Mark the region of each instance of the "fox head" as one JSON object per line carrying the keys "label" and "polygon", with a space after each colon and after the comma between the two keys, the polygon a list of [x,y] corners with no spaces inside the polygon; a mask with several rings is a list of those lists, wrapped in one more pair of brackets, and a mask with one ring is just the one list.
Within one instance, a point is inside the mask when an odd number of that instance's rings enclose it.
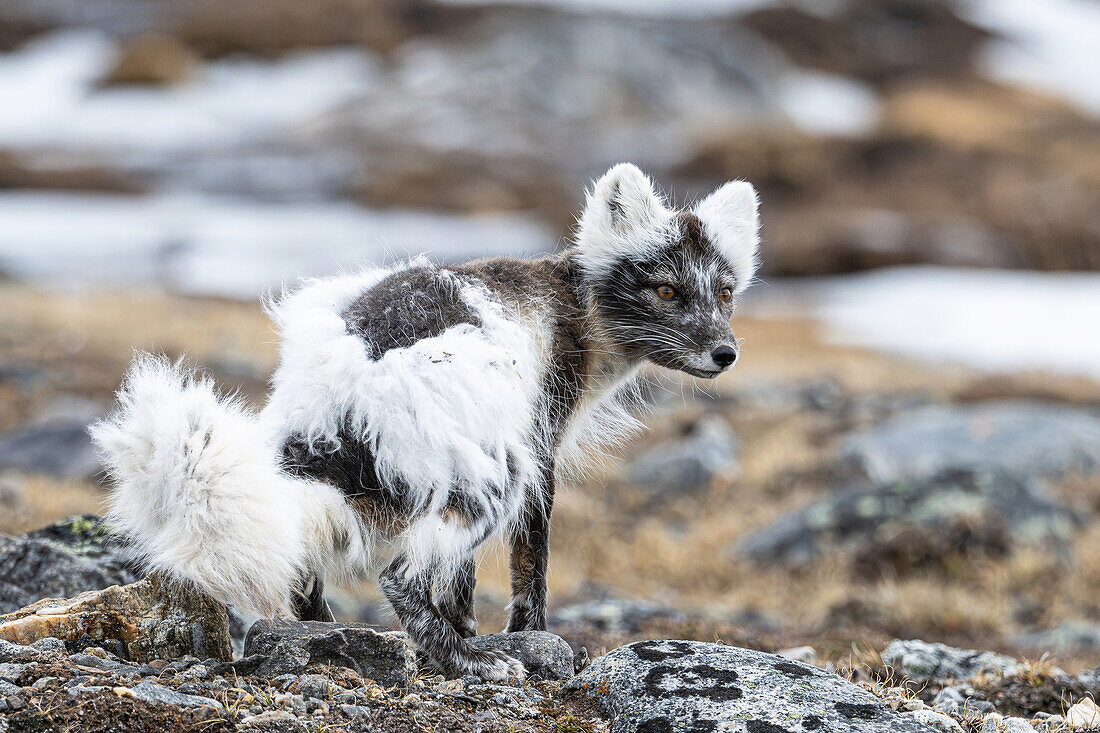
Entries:
{"label": "fox head", "polygon": [[752,185],[742,181],[728,182],[688,209],[671,210],[648,177],[633,164],[617,164],[593,185],[579,219],[574,252],[590,307],[597,314],[604,334],[629,358],[642,359],[699,377],[714,378],[732,366],[738,357],[738,343],[730,324],[737,298],[753,280],[758,246],[758,200]]}

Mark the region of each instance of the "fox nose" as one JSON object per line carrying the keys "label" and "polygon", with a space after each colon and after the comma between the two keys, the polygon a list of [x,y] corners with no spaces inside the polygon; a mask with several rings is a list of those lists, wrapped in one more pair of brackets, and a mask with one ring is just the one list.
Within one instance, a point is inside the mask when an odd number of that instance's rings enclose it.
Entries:
{"label": "fox nose", "polygon": [[714,361],[720,368],[724,369],[734,363],[738,357],[738,351],[729,345],[722,345],[711,351],[711,356]]}

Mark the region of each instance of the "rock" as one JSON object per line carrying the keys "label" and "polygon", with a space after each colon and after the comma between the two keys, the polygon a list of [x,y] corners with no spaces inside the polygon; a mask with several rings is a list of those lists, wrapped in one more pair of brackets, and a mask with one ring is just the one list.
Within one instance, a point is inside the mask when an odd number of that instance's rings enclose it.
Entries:
{"label": "rock", "polygon": [[[269,710],[245,718],[238,723],[238,728],[243,729],[268,733],[298,733],[307,729],[292,713],[276,710]],[[369,712],[369,707],[363,709]]]}
{"label": "rock", "polygon": [[218,701],[208,697],[182,694],[176,691],[151,682],[142,682],[130,690],[133,697],[148,702],[167,704],[179,707],[192,708],[207,706],[215,709],[222,715],[226,714],[225,707]]}
{"label": "rock", "polygon": [[689,426],[687,434],[677,439],[668,440],[643,453],[630,462],[627,468],[628,481],[644,489],[652,497],[670,499],[705,488],[718,476],[733,477],[739,472],[737,457],[740,443],[727,422],[717,415],[707,415]]}
{"label": "rock", "polygon": [[966,699],[964,695],[956,688],[948,686],[940,690],[935,696],[932,701],[933,708],[940,712],[947,714],[953,713],[960,709]]}
{"label": "rock", "polygon": [[1075,729],[1080,728],[1090,728],[1095,729],[1100,728],[1100,708],[1095,701],[1089,698],[1084,698],[1071,706],[1067,711],[1065,715],[1066,723]]}
{"label": "rock", "polygon": [[27,670],[32,667],[36,663],[27,663],[29,664],[7,662],[0,664],[0,679],[12,683],[18,683]]}
{"label": "rock", "polygon": [[907,715],[898,714],[868,692],[831,673],[770,654],[713,643],[650,639],[621,647],[593,661],[586,670],[569,681],[565,688],[583,693],[614,719],[614,733],[642,731],[710,730],[724,729],[768,733],[783,731],[858,731],[862,733],[928,733],[930,729]]}
{"label": "rock", "polygon": [[0,639],[0,663],[19,661],[36,661],[44,658],[43,651],[31,646],[13,643],[4,639]]}
{"label": "rock", "polygon": [[114,65],[106,74],[101,82],[103,86],[124,85],[153,85],[160,86],[183,83],[194,76],[201,62],[197,54],[175,37],[154,33],[148,33],[126,40]]}
{"label": "rock", "polygon": [[1067,652],[1092,651],[1100,649],[1100,625],[1086,621],[1068,622],[1063,623],[1054,629],[1023,634],[1013,637],[1013,644],[1017,646],[1031,648],[1046,652],[1053,651]]}
{"label": "rock", "polygon": [[407,686],[416,672],[415,656],[407,641],[407,634],[360,624],[343,624],[335,622],[264,620],[256,621],[249,630],[245,642],[245,658],[235,664],[246,664],[254,669],[255,674],[271,677],[281,674],[299,674],[312,664],[326,664],[347,667],[383,686]]}
{"label": "rock", "polygon": [[14,469],[31,473],[45,473],[63,478],[92,479],[103,469],[87,432],[87,421],[78,420],[73,422],[56,421],[49,424],[18,428],[0,436],[0,468]]}
{"label": "rock", "polygon": [[92,514],[65,520],[17,538],[0,536],[0,609],[0,613],[13,611],[45,597],[69,597],[85,591],[132,583],[141,578],[135,568],[124,559],[121,545],[112,537],[100,518]]}
{"label": "rock", "polygon": [[550,620],[551,626],[566,627],[586,627],[613,633],[633,633],[641,630],[646,624],[657,620],[668,619],[678,623],[683,621],[684,614],[673,607],[655,604],[643,601],[608,599],[577,604],[563,607],[554,612]]}
{"label": "rock", "polygon": [[332,684],[329,679],[321,675],[305,675],[300,678],[297,683],[297,692],[305,697],[318,699],[322,700],[328,697],[332,688]]}
{"label": "rock", "polygon": [[944,733],[963,733],[963,729],[960,724],[951,718],[944,714],[933,710],[923,709],[914,711],[903,714],[922,724],[934,730],[941,731]]}
{"label": "rock", "polygon": [[1090,474],[1100,469],[1100,418],[1088,412],[1057,405],[1020,401],[1005,401],[968,405],[930,405],[905,411],[843,440],[839,448],[839,457],[878,483],[927,478],[946,469],[1000,467],[1016,477],[1056,477],[1075,472]]}
{"label": "rock", "polygon": [[854,549],[852,565],[856,575],[871,576],[943,567],[959,556],[1005,556],[1021,546],[1067,558],[1075,530],[1083,521],[1076,513],[1051,501],[1037,482],[997,469],[948,470],[931,477],[856,488],[831,494],[744,537],[734,551],[756,560],[798,566],[806,564],[832,546]]}
{"label": "rock", "polygon": [[914,680],[966,680],[980,673],[991,673],[1001,677],[1015,674],[1019,666],[1017,661],[1009,657],[992,652],[959,649],[938,643],[930,643],[919,640],[893,640],[882,654],[883,662],[897,674],[902,674]]}
{"label": "rock", "polygon": [[489,634],[470,638],[469,642],[475,649],[503,651],[524,664],[528,674],[540,677],[547,680],[561,680],[574,676],[574,655],[572,649],[566,641],[559,636],[545,631],[522,631],[520,632]]}
{"label": "rock", "polygon": [[1041,733],[1064,733],[1066,724],[1065,716],[1057,715],[1053,715],[1042,713],[1037,713],[1033,725],[1034,728]]}
{"label": "rock", "polygon": [[0,678],[0,698],[18,694],[22,690],[19,686],[10,682],[5,679]]}
{"label": "rock", "polygon": [[227,659],[231,657],[227,616],[224,607],[194,589],[167,585],[155,574],[144,580],[126,586],[112,586],[100,591],[89,591],[68,599],[45,599],[18,611],[0,616],[0,638],[25,645],[47,636],[75,642],[87,637],[97,640],[115,640],[123,644],[128,658],[140,662],[156,658],[171,658],[186,654]]}

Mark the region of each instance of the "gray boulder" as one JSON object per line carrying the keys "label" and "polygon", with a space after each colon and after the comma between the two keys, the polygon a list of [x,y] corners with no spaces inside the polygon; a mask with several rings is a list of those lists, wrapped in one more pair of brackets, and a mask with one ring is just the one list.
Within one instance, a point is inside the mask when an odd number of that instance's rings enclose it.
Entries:
{"label": "gray boulder", "polygon": [[1066,621],[1053,629],[1038,631],[1018,635],[1013,638],[1013,645],[1044,651],[1076,652],[1100,650],[1100,624],[1084,621]]}
{"label": "gray boulder", "polygon": [[[243,659],[223,667],[236,669],[243,673],[272,677],[282,674],[301,674],[309,665],[322,664],[347,667],[383,686],[407,686],[416,672],[415,656],[404,633],[361,624],[345,624],[333,622],[277,620],[261,619],[251,626],[245,639]],[[228,669],[216,668],[214,673],[221,674]]]}
{"label": "gray boulder", "polygon": [[1074,472],[1089,474],[1100,469],[1100,417],[1089,412],[1056,405],[1022,401],[1005,401],[970,405],[930,405],[904,411],[863,431],[850,435],[840,443],[839,457],[877,483],[924,478],[952,468],[999,467],[1018,476],[1055,477]]}
{"label": "gray boulder", "polygon": [[695,422],[686,435],[660,444],[642,454],[629,463],[627,470],[628,480],[654,497],[671,496],[703,489],[716,477],[735,475],[739,469],[737,458],[740,442],[726,421],[716,415],[709,415]]}
{"label": "gray boulder", "polygon": [[857,569],[863,574],[875,574],[887,568],[896,573],[937,564],[957,554],[1006,555],[1021,545],[1068,557],[1074,532],[1084,522],[1076,513],[1051,501],[1038,481],[1000,469],[948,470],[930,477],[865,486],[834,493],[798,511],[785,515],[768,527],[743,537],[736,550],[752,559],[798,566],[814,559],[828,546],[857,547]]}
{"label": "gray boulder", "polygon": [[475,649],[503,651],[523,663],[529,675],[549,680],[559,680],[571,677],[574,672],[574,654],[569,644],[559,636],[545,631],[520,631],[522,632],[498,633],[474,637],[468,640]]}
{"label": "gray boulder", "polygon": [[882,654],[883,661],[897,674],[902,674],[914,680],[966,680],[979,673],[988,673],[1003,676],[1015,674],[1019,666],[1017,660],[989,651],[964,650],[937,643],[930,643],[919,640],[893,640]]}
{"label": "gray boulder", "polygon": [[615,633],[633,633],[639,631],[649,623],[664,619],[678,623],[684,621],[685,615],[674,607],[641,601],[614,599],[606,599],[569,605],[556,610],[550,618],[550,625],[558,629],[575,630],[592,630]]}
{"label": "gray boulder", "polygon": [[99,518],[91,514],[66,520],[17,538],[0,536],[0,609],[0,614],[13,611],[44,597],[69,597],[85,591],[132,583],[142,577],[122,558],[121,546],[113,540]]}
{"label": "gray boulder", "polygon": [[40,405],[31,419],[0,436],[0,469],[10,469],[31,473],[45,473],[65,478],[94,479],[102,468],[86,427],[103,415],[105,404],[73,395],[61,395]]}
{"label": "gray boulder", "polygon": [[753,733],[798,733],[813,731],[876,733],[928,733],[931,729],[890,709],[878,698],[834,674],[775,655],[713,643],[650,639],[621,647],[594,661],[586,670],[569,681],[566,687],[592,699],[603,711],[613,717],[612,729],[616,733],[639,733],[723,731]]}

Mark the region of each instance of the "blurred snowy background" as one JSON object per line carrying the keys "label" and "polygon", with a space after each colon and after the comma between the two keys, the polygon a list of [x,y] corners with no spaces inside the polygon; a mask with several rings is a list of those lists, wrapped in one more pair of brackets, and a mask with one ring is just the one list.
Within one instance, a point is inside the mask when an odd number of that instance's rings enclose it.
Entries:
{"label": "blurred snowy background", "polygon": [[[314,2],[239,0],[5,0],[0,6],[0,272],[13,278],[59,286],[164,287],[174,292],[248,298],[296,278],[421,252],[452,260],[493,253],[533,253],[558,248],[587,182],[615,161],[636,161],[685,198],[735,176],[756,182],[763,196],[767,303],[814,312],[832,325],[837,339],[999,368],[1029,365],[1100,375],[1100,339],[1082,337],[1098,320],[1100,279],[1029,274],[1022,270],[1087,271],[1100,268],[1100,84],[1100,4],[1094,0],[830,0],[826,2],[759,0],[540,0],[528,3],[331,0]],[[787,290],[785,278],[914,265],[1014,269],[1011,274],[921,268],[823,280],[818,287]]]}
{"label": "blurred snowy background", "polygon": [[[625,449],[625,462],[564,493],[556,505],[551,587],[555,605],[630,597],[667,605],[599,607],[586,633],[717,636],[763,648],[809,643],[836,652],[905,635],[1100,663],[1100,409],[1100,0],[181,0],[0,0],[0,532],[19,533],[70,513],[95,510],[102,493],[84,425],[105,412],[134,347],[190,355],[226,387],[261,401],[276,353],[256,296],[297,279],[424,252],[442,260],[554,251],[563,244],[588,181],[625,159],[647,168],[682,203],[733,177],[753,181],[763,202],[763,270],[733,324],[745,341],[743,364],[716,384],[656,398],[651,434]],[[479,588],[498,610],[506,599],[507,563],[490,556]],[[30,580],[0,584],[0,611],[57,591]],[[334,600],[345,618],[374,618],[351,594]],[[601,615],[632,609],[643,621],[610,626]],[[996,480],[959,478],[953,471],[992,469]],[[587,616],[575,610],[558,614],[558,629]]]}

